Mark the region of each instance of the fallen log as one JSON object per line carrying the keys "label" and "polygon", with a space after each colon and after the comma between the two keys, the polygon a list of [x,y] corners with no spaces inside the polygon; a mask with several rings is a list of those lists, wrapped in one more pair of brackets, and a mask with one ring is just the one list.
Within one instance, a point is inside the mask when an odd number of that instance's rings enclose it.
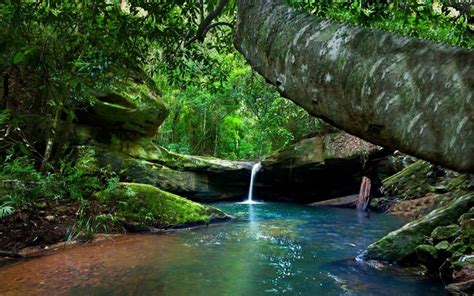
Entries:
{"label": "fallen log", "polygon": [[330,206],[334,207],[351,208],[355,208],[358,197],[357,193],[356,195],[351,195],[322,201],[309,204],[307,205],[312,206]]}

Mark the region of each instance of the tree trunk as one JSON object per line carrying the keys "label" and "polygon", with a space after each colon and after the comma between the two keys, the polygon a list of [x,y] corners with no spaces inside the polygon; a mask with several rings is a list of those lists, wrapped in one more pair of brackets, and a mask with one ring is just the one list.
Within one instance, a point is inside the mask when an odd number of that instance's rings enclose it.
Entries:
{"label": "tree trunk", "polygon": [[320,117],[335,126],[373,143],[399,150],[458,171],[474,172],[474,108],[473,100],[474,86],[474,51],[448,46],[382,31],[353,26],[329,20],[324,20],[307,13],[291,8],[279,0],[239,0],[238,19],[235,30],[234,45],[246,58],[254,69],[264,76],[268,82],[277,86],[280,93],[295,102],[314,116]]}
{"label": "tree trunk", "polygon": [[47,166],[51,157],[53,151],[54,141],[55,141],[57,128],[59,123],[63,105],[61,103],[61,106],[56,109],[55,116],[52,123],[50,134],[47,140],[46,146],[42,161],[40,168],[41,173],[42,172],[46,172],[47,168]]}
{"label": "tree trunk", "polygon": [[363,177],[361,183],[360,190],[356,203],[356,209],[359,211],[366,211],[368,206],[370,202],[371,194],[370,196],[371,188],[371,183],[370,179],[364,176]]}

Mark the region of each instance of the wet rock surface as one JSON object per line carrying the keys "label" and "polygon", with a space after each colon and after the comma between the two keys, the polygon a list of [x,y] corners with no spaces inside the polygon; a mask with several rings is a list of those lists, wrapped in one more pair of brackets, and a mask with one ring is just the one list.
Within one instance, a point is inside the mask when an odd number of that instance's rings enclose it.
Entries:
{"label": "wet rock surface", "polygon": [[395,172],[388,162],[387,157],[390,153],[378,146],[371,144],[351,135],[341,132],[336,132],[305,139],[275,153],[262,162],[262,169],[257,178],[256,196],[261,195],[273,199],[280,199],[306,203],[320,201],[358,193],[362,176],[367,175],[376,183],[381,179]]}

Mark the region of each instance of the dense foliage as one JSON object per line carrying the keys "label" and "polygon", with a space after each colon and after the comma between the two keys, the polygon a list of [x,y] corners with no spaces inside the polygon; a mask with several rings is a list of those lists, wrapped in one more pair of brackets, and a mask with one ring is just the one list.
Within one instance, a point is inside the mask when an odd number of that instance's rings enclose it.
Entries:
{"label": "dense foliage", "polygon": [[[204,39],[194,38],[205,18],[218,7],[221,1],[211,0],[174,1],[168,0],[145,1],[51,0],[47,1],[5,0],[0,3],[0,163],[0,217],[11,213],[13,209],[32,203],[39,195],[50,199],[63,198],[75,200],[86,200],[92,192],[105,187],[114,176],[87,176],[66,157],[70,151],[65,135],[57,135],[57,130],[68,131],[64,126],[74,124],[76,112],[94,105],[94,95],[113,84],[116,79],[143,70],[154,80],[169,106],[170,114],[155,138],[158,143],[173,150],[185,153],[208,155],[232,159],[254,159],[261,158],[291,142],[321,130],[323,124],[292,103],[284,99],[248,66],[232,46],[232,26],[234,22],[236,1],[228,1],[214,20]],[[470,48],[474,47],[472,16],[472,7],[440,1],[408,1],[401,4],[396,1],[308,1],[288,0],[290,4],[307,10],[319,16]],[[23,130],[18,117],[42,117],[41,122],[48,127],[45,139],[37,139],[35,132]]]}
{"label": "dense foliage", "polygon": [[163,125],[158,136],[161,144],[173,150],[184,153],[211,155],[222,158],[237,159],[244,159],[261,158],[273,151],[321,129],[321,122],[291,102],[280,97],[274,88],[266,84],[261,77],[254,72],[246,65],[241,56],[233,52],[226,55],[216,53],[214,58],[219,60],[220,67],[213,72],[219,72],[220,78],[216,80],[202,73],[198,83],[190,81],[186,88],[170,88],[164,93],[170,107],[170,117]]}
{"label": "dense foliage", "polygon": [[306,10],[320,17],[333,19],[357,25],[384,30],[458,46],[470,48],[474,48],[474,6],[468,1],[425,0],[417,1],[389,1],[367,0],[345,1],[319,0],[287,0],[290,5]]}

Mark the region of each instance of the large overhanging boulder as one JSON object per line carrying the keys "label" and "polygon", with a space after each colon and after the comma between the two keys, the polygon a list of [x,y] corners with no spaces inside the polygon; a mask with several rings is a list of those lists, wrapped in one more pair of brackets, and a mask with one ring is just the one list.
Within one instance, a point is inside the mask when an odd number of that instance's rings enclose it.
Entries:
{"label": "large overhanging boulder", "polygon": [[92,126],[102,128],[117,133],[123,132],[134,133],[143,136],[154,136],[157,132],[159,127],[168,115],[168,110],[163,100],[158,94],[152,82],[148,82],[145,78],[140,78],[126,76],[118,79],[106,90],[97,93],[93,106],[84,112],[78,112],[78,116],[79,122]]}
{"label": "large overhanging boulder", "polygon": [[469,172],[474,171],[474,71],[474,50],[452,47],[382,31],[353,26],[319,18],[305,12],[291,8],[280,0],[239,0],[238,19],[235,31],[234,45],[244,55],[251,65],[271,83],[277,86],[281,94],[301,106],[309,112],[350,133],[376,144],[402,151],[458,171]]}

